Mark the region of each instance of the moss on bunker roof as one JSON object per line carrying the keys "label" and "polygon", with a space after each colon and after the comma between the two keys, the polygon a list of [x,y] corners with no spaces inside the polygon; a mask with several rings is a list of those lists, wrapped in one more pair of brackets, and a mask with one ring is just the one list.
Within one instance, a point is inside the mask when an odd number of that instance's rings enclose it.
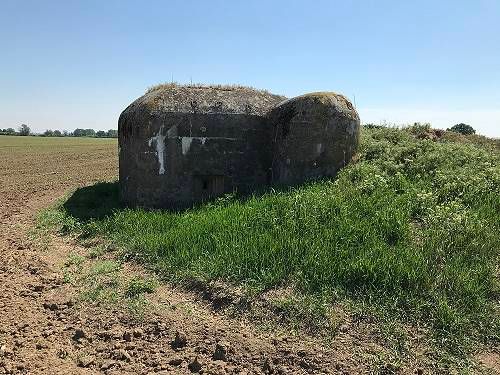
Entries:
{"label": "moss on bunker roof", "polygon": [[185,113],[229,113],[240,114],[263,115],[274,106],[286,99],[286,97],[270,93],[266,91],[238,85],[211,85],[199,84],[181,85],[173,83],[155,85],[146,91],[145,95],[135,101],[126,111],[133,110],[146,107],[152,113],[178,112]]}
{"label": "moss on bunker roof", "polygon": [[348,98],[341,94],[334,92],[322,91],[324,92],[314,92],[308,93],[295,97],[286,100],[280,103],[277,107],[278,112],[281,108],[286,108],[290,106],[294,106],[301,102],[303,103],[307,103],[307,101],[314,101],[319,102],[329,107],[333,108],[337,111],[345,114],[350,117],[357,118],[359,119],[359,115],[351,102]]}

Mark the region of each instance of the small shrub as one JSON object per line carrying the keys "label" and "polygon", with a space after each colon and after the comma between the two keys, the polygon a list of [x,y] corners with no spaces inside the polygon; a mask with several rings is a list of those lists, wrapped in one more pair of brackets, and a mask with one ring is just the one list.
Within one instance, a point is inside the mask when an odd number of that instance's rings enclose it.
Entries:
{"label": "small shrub", "polygon": [[127,284],[125,292],[126,297],[131,298],[135,298],[145,293],[152,293],[156,290],[157,284],[154,280],[146,279],[137,277],[133,277]]}
{"label": "small shrub", "polygon": [[65,267],[69,267],[74,266],[78,267],[82,265],[82,264],[85,260],[85,257],[75,253],[70,253],[68,256],[68,257],[64,264]]}
{"label": "small shrub", "polygon": [[446,130],[466,135],[476,134],[475,133],[475,131],[473,127],[469,125],[462,123],[458,124],[457,124]]}
{"label": "small shrub", "polygon": [[417,122],[412,125],[406,128],[407,130],[417,138],[421,139],[428,138],[428,136],[431,132],[431,125],[428,123],[419,123]]}
{"label": "small shrub", "polygon": [[365,128],[370,129],[380,129],[385,127],[382,125],[370,123],[365,124],[361,125]]}

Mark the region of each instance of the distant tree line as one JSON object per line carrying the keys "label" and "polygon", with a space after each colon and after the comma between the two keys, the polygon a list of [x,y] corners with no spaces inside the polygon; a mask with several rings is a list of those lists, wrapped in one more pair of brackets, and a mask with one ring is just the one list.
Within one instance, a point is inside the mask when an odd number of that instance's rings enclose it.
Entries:
{"label": "distant tree line", "polygon": [[78,128],[71,132],[55,130],[53,131],[50,129],[46,130],[41,136],[50,137],[86,137],[107,138],[118,138],[118,133],[116,129],[112,129],[105,131],[102,130],[96,131],[93,129],[82,129]]}
{"label": "distant tree line", "polygon": [[15,129],[13,128],[8,128],[4,129],[0,129],[0,134],[5,135],[15,135],[17,134]]}
{"label": "distant tree line", "polygon": [[[106,131],[100,130],[96,132],[94,129],[83,129],[77,128],[72,132],[48,129],[40,135],[46,137],[84,137],[107,138],[118,138],[118,131],[114,129],[110,129]],[[13,128],[0,129],[0,135],[17,135],[26,136],[32,134],[29,126],[25,124],[22,124],[17,131]],[[475,129],[471,126],[463,123],[459,123],[446,130],[467,135],[475,134]],[[364,124],[364,127],[369,128],[380,128],[385,126],[383,125],[378,125],[369,123],[371,124]]]}
{"label": "distant tree line", "polygon": [[13,128],[0,129],[0,135],[17,135],[26,136],[31,134],[31,130],[28,125],[24,124],[22,124],[18,129],[17,131]]}
{"label": "distant tree line", "polygon": [[18,135],[22,136],[33,135],[38,135],[46,137],[85,137],[108,138],[118,138],[118,131],[114,129],[110,129],[106,131],[101,130],[97,131],[93,129],[83,129],[77,128],[72,132],[56,130],[46,129],[43,133],[39,134],[33,134],[29,126],[23,123],[17,130],[17,131],[13,128],[0,129],[0,135]]}

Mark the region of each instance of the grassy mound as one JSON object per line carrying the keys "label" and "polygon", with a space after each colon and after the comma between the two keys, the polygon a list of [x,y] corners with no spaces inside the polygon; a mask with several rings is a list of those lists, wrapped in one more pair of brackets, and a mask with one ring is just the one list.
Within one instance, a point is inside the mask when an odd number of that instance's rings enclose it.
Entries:
{"label": "grassy mound", "polygon": [[498,146],[495,142],[474,142],[473,138],[451,139],[445,135],[437,139],[421,139],[432,130],[418,126],[410,129],[364,128],[359,161],[345,168],[334,181],[322,181],[286,191],[272,192],[242,200],[229,196],[199,208],[180,213],[134,209],[111,209],[109,205],[90,220],[81,213],[87,202],[93,211],[105,186],[101,186],[77,205],[79,214],[71,216],[71,204],[65,203],[66,224],[79,229],[85,236],[106,238],[123,248],[128,255],[148,264],[163,275],[178,280],[224,280],[265,290],[274,287],[291,286],[301,293],[323,300],[337,301],[347,299],[378,307],[411,321],[426,325],[443,334],[460,333],[483,340],[498,342],[500,336],[499,323],[500,173]]}

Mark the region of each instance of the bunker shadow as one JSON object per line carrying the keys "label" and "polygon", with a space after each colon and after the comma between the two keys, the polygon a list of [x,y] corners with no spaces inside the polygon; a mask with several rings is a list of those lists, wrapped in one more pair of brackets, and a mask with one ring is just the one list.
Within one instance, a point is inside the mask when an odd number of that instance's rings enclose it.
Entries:
{"label": "bunker shadow", "polygon": [[[127,208],[135,208],[125,205],[120,201],[119,182],[100,182],[93,185],[78,188],[66,201],[63,205],[63,209],[71,216],[81,222],[85,222],[91,220],[99,220],[112,215],[116,211]],[[216,197],[192,204],[187,207],[156,208],[136,207],[146,210],[157,210],[174,213],[180,213],[191,210],[196,210],[202,208],[208,204],[215,203],[220,199],[243,203],[253,197],[259,197],[271,193],[279,193],[291,191],[305,186],[309,184],[332,179],[325,177],[288,186],[282,185],[266,186],[249,193],[242,193],[236,192],[218,197]]]}
{"label": "bunker shadow", "polygon": [[79,188],[75,191],[63,205],[64,210],[70,215],[80,221],[88,221],[92,219],[102,219],[110,215],[116,210],[125,207],[120,203],[119,194],[119,187],[118,182],[100,182],[93,185]]}
{"label": "bunker shadow", "polygon": [[324,176],[310,179],[300,182],[288,184],[272,184],[259,187],[252,191],[246,192],[233,191],[233,192],[220,195],[208,198],[202,201],[192,203],[187,206],[164,208],[153,208],[157,210],[180,213],[187,211],[202,209],[205,206],[213,204],[217,204],[218,201],[223,201],[227,203],[232,202],[244,203],[253,198],[261,198],[266,195],[271,194],[289,193],[306,187],[310,185],[330,181],[334,181],[337,177],[337,173],[333,176]]}

